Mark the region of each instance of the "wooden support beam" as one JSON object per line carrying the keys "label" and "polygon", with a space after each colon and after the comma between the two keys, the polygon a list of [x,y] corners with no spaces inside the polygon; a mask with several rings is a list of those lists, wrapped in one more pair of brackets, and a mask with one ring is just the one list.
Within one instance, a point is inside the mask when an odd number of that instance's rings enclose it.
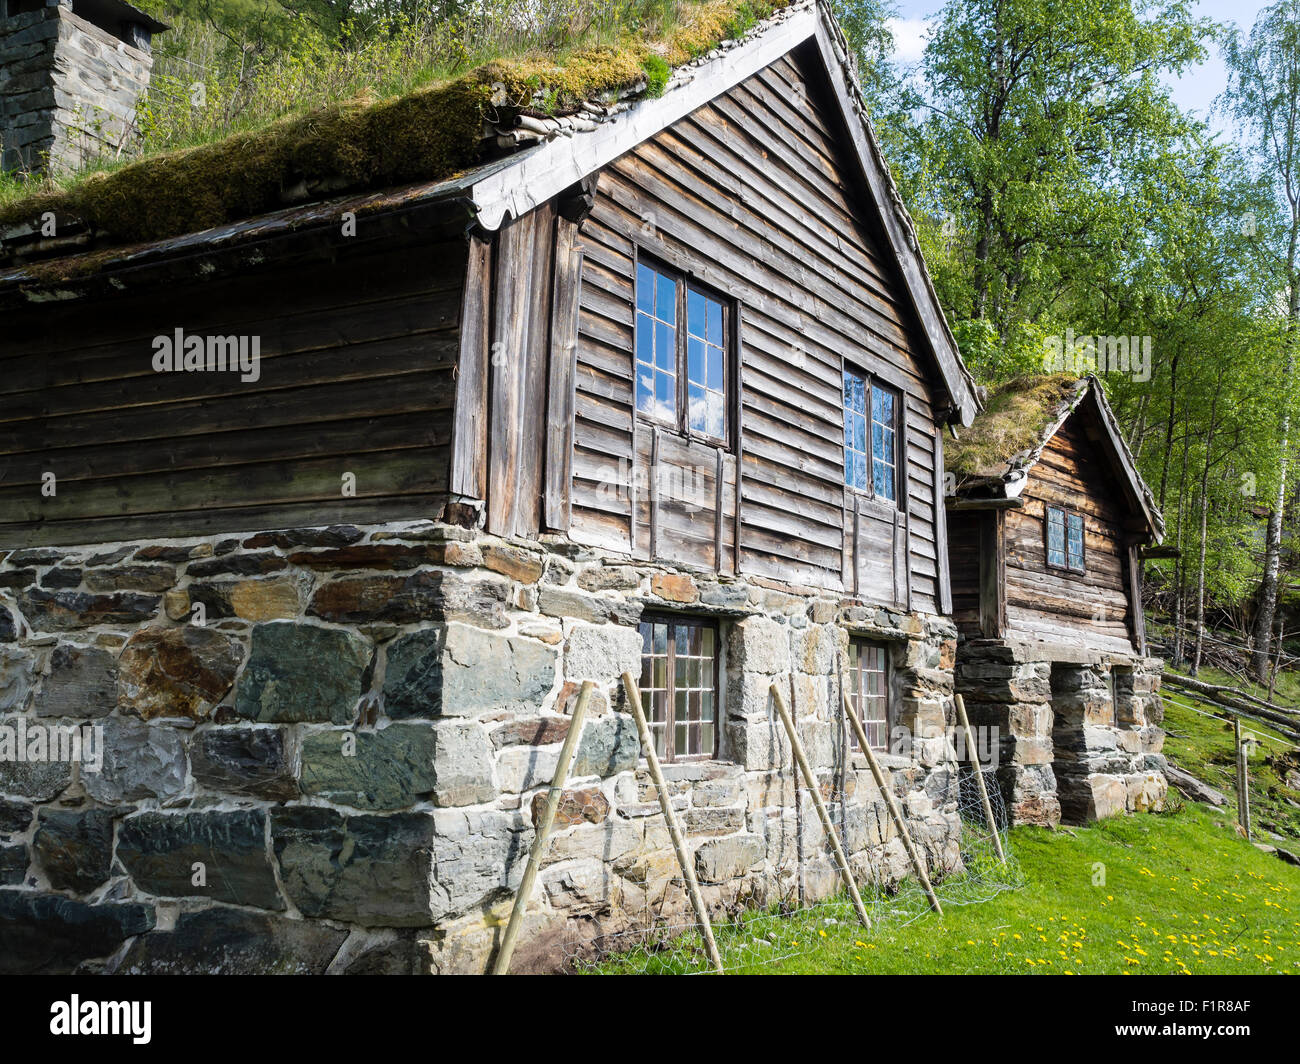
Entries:
{"label": "wooden support beam", "polygon": [[929,879],[925,865],[918,854],[884,773],[871,747],[864,728],[857,714],[853,709],[847,692],[842,692],[844,710],[860,746],[866,757],[876,783],[884,798],[892,820],[902,840],[914,870],[925,892],[932,910],[941,917],[942,909]]}
{"label": "wooden support beam", "polygon": [[991,804],[984,780],[973,733],[968,720],[962,695],[958,694],[954,698],[960,724],[963,729],[968,758],[975,776],[986,821],[990,828],[998,858],[1005,865],[1006,860],[997,823],[993,815]]}
{"label": "wooden support beam", "polygon": [[522,926],[528,902],[540,868],[540,862],[545,852],[569,769],[575,755],[587,708],[595,686],[592,681],[584,681],[577,700],[559,758],[535,834],[524,875],[517,892],[510,917],[490,974],[507,974],[517,939]]}
{"label": "wooden support beam", "polygon": [[852,901],[856,913],[863,926],[868,928],[872,926],[833,824],[821,796],[818,781],[812,771],[783,696],[778,686],[773,682],[771,690],[778,712],[789,738],[796,762],[801,772],[826,836],[830,844],[843,881]]}
{"label": "wooden support beam", "polygon": [[621,680],[637,726],[650,774],[656,788],[660,804],[669,832],[708,957],[717,974],[725,974],[708,915],[693,868],[686,850],[684,838],[666,784],[643,709],[637,684],[630,672],[624,672]]}

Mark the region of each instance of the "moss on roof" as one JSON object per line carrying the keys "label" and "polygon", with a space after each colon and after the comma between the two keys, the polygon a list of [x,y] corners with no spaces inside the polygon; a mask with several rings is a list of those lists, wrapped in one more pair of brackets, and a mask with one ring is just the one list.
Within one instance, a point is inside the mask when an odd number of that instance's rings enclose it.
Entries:
{"label": "moss on roof", "polygon": [[1020,376],[1004,384],[990,394],[981,413],[970,426],[961,432],[959,440],[949,442],[945,447],[945,468],[960,478],[1000,476],[1015,456],[1038,446],[1048,428],[1081,397],[1085,382],[1065,374]]}
{"label": "moss on roof", "polygon": [[679,66],[747,28],[791,0],[698,0],[687,5],[680,21],[654,40],[630,32],[616,45],[580,48],[561,56],[537,54],[493,61],[462,75],[389,100],[360,98],[282,120],[205,145],[144,158],[115,170],[93,174],[63,190],[36,194],[0,206],[0,228],[30,223],[46,212],[79,221],[116,243],[161,240],[272,211],[285,205],[285,190],[306,183],[310,188],[334,191],[371,189],[448,178],[479,163],[484,121],[504,96],[504,108],[531,109],[540,96],[552,113],[574,109],[578,103],[650,81],[662,83],[662,65]]}

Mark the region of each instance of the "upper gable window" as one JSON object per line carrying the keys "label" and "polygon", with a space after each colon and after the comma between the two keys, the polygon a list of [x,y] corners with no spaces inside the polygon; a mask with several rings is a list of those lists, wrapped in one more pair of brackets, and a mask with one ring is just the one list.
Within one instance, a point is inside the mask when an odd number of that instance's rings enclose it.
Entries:
{"label": "upper gable window", "polygon": [[1047,564],[1053,567],[1081,573],[1085,571],[1084,521],[1082,514],[1049,505],[1046,509],[1046,542]]}
{"label": "upper gable window", "polygon": [[636,408],[643,415],[683,432],[725,443],[727,439],[727,410],[730,307],[677,274],[640,262],[637,267],[635,328]]}
{"label": "upper gable window", "polygon": [[846,369],[844,376],[845,483],[850,487],[887,502],[894,503],[897,499],[897,453],[899,393],[878,383],[866,375]]}

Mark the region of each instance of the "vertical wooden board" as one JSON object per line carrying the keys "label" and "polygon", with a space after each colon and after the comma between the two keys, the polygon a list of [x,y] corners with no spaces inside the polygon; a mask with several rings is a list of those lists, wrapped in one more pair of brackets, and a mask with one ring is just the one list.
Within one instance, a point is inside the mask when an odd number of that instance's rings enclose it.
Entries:
{"label": "vertical wooden board", "polygon": [[488,454],[487,531],[497,535],[514,535],[515,529],[522,410],[525,399],[529,310],[536,231],[530,216],[505,223],[499,232],[494,267],[493,316],[490,377],[491,383]]}
{"label": "vertical wooden board", "polygon": [[532,229],[532,252],[522,373],[523,385],[519,410],[518,474],[516,480],[513,534],[532,538],[540,531],[543,514],[544,462],[548,434],[546,388],[552,305],[556,212],[553,202],[538,207],[526,217]]}
{"label": "vertical wooden board", "polygon": [[576,369],[582,276],[584,252],[577,239],[578,226],[560,217],[556,223],[555,258],[547,401],[545,523],[552,531],[568,531],[571,519],[571,492],[573,465]]}
{"label": "vertical wooden board", "polygon": [[934,432],[935,448],[934,466],[934,519],[935,541],[938,571],[938,607],[941,614],[948,616],[953,613],[952,589],[948,540],[948,517],[945,502],[945,470],[943,440],[943,425],[937,425]]}
{"label": "vertical wooden board", "polygon": [[1129,606],[1134,643],[1139,654],[1143,656],[1147,655],[1144,614],[1142,604],[1142,565],[1137,545],[1130,545],[1127,549],[1127,557],[1129,596]]}
{"label": "vertical wooden board", "polygon": [[457,368],[453,417],[450,486],[452,493],[480,500],[485,497],[486,485],[493,240],[489,237],[476,234],[470,237],[462,298],[461,331]]}

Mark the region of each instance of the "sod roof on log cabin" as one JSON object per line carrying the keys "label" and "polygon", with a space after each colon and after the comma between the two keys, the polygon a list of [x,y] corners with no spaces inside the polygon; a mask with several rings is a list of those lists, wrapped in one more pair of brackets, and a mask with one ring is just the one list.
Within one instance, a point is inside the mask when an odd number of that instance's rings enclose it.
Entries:
{"label": "sod roof on log cabin", "polygon": [[1006,382],[987,394],[982,411],[970,426],[945,445],[945,470],[956,478],[954,495],[960,500],[1016,499],[1051,440],[1075,411],[1089,402],[1103,429],[1100,445],[1126,491],[1133,509],[1144,518],[1155,542],[1163,536],[1164,522],[1151,491],[1142,478],[1098,378],[1092,375],[1080,378],[1061,374],[1021,376]]}
{"label": "sod roof on log cabin", "polygon": [[[631,107],[637,99],[661,95],[690,80],[692,68],[768,29],[791,9],[809,6],[790,0],[687,0],[677,22],[652,39],[630,31],[615,45],[579,48],[562,55],[538,53],[486,63],[462,75],[388,100],[360,98],[284,119],[201,146],[147,156],[118,169],[91,174],[60,191],[43,192],[0,206],[0,266],[97,247],[155,241],[197,232],[337,194],[447,179],[541,140],[588,130]],[[42,239],[40,222],[49,211],[57,218],[58,239]]]}

